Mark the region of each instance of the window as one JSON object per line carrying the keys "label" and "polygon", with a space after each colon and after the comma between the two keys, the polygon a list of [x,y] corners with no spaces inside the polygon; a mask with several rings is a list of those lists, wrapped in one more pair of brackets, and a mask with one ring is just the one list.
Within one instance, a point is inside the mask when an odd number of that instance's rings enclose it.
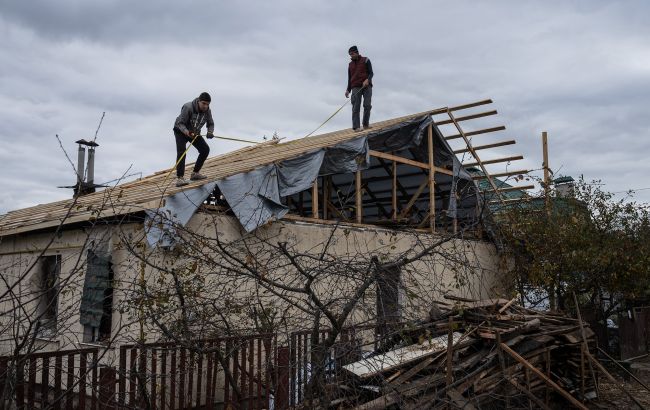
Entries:
{"label": "window", "polygon": [[59,286],[59,279],[61,267],[61,259],[60,255],[54,255],[41,257],[38,266],[37,274],[33,283],[33,287],[36,304],[35,317],[37,335],[43,337],[51,337],[56,333],[57,327],[58,300]]}
{"label": "window", "polygon": [[87,256],[87,267],[80,309],[80,322],[84,327],[83,342],[102,342],[110,339],[112,322],[113,278],[113,270],[110,255],[105,255],[89,250]]}

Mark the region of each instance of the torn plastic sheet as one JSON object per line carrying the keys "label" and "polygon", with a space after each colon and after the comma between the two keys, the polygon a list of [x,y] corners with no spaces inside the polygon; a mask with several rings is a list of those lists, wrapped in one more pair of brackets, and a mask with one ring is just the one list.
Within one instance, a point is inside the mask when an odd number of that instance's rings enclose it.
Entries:
{"label": "torn plastic sheet", "polygon": [[193,189],[182,191],[164,198],[164,205],[157,209],[146,210],[145,226],[147,241],[151,247],[171,248],[177,243],[179,237],[174,226],[185,226],[197,209],[213,191],[217,182],[210,182],[206,184]]}
{"label": "torn plastic sheet", "polygon": [[276,164],[270,164],[249,172],[233,175],[217,181],[220,190],[226,200],[246,231],[250,232],[260,226],[273,219],[280,219],[288,212],[288,208],[281,203],[279,191],[278,173]]}

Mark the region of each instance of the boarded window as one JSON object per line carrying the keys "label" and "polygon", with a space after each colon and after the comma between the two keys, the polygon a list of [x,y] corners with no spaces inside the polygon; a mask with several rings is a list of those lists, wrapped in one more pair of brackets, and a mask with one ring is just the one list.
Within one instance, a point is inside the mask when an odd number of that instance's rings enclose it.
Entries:
{"label": "boarded window", "polygon": [[98,342],[110,339],[111,329],[113,290],[112,282],[113,280],[113,271],[110,259],[110,255],[106,256],[98,254],[92,250],[88,250],[87,257],[87,266],[80,309],[80,322],[84,327],[84,342]]}

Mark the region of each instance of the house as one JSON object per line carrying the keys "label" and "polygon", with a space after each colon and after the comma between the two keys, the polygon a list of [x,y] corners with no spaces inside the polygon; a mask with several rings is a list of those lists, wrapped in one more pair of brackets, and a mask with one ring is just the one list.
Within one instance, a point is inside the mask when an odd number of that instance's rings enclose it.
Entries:
{"label": "house", "polygon": [[[480,234],[483,195],[466,166],[480,166],[492,194],[498,193],[477,151],[512,142],[473,146],[468,138],[501,130],[505,127],[474,128],[466,133],[460,126],[497,113],[471,111],[491,103],[491,99],[474,103],[431,110],[375,123],[371,129],[356,133],[349,129],[286,142],[270,141],[207,159],[202,171],[208,178],[177,189],[168,170],[70,199],[13,211],[0,217],[0,297],[2,336],[0,346],[4,352],[18,352],[31,348],[50,350],[87,346],[115,347],[138,340],[155,341],[181,334],[205,337],[227,327],[234,332],[313,328],[313,308],[323,301],[327,313],[337,314],[351,306],[346,324],[373,324],[415,319],[424,315],[447,294],[475,298],[487,298],[499,293],[500,258],[494,246]],[[390,265],[370,284],[364,284],[364,268]],[[471,154],[471,163],[463,164],[461,155]],[[486,160],[490,165],[512,158]],[[459,150],[449,146],[453,141],[462,143]],[[305,279],[313,288],[304,293]],[[178,299],[193,300],[190,307]],[[332,322],[322,318],[324,328]]]}

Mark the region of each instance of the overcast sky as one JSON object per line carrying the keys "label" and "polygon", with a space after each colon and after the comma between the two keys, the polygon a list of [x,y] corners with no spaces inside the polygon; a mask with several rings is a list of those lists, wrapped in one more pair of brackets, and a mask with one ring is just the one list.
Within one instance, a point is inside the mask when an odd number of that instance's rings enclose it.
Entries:
{"label": "overcast sky", "polygon": [[[210,92],[217,134],[259,140],[274,133],[291,140],[306,135],[344,102],[348,47],[354,43],[371,60],[375,71],[372,122],[430,109],[492,98],[500,115],[479,125],[506,125],[506,132],[475,137],[475,145],[514,138],[518,144],[500,148],[485,157],[523,154],[527,160],[511,164],[509,169],[537,169],[541,167],[541,131],[549,131],[551,166],[558,174],[602,180],[605,189],[614,192],[650,187],[650,162],[645,159],[650,147],[650,2],[644,1],[375,1],[166,1],[48,1],[2,0],[0,8],[0,213],[70,197],[71,191],[55,187],[74,184],[74,175],[55,137],[56,133],[75,162],[77,138],[92,139],[103,112],[107,113],[98,135],[96,182],[106,182],[127,173],[148,174],[174,165],[175,147],[171,127],[183,104],[204,91]],[[321,131],[326,132],[351,126],[348,106]],[[211,156],[239,148],[241,144],[211,140]],[[650,189],[637,191],[637,199],[650,203]],[[196,159],[196,150],[189,151],[190,161]]]}

